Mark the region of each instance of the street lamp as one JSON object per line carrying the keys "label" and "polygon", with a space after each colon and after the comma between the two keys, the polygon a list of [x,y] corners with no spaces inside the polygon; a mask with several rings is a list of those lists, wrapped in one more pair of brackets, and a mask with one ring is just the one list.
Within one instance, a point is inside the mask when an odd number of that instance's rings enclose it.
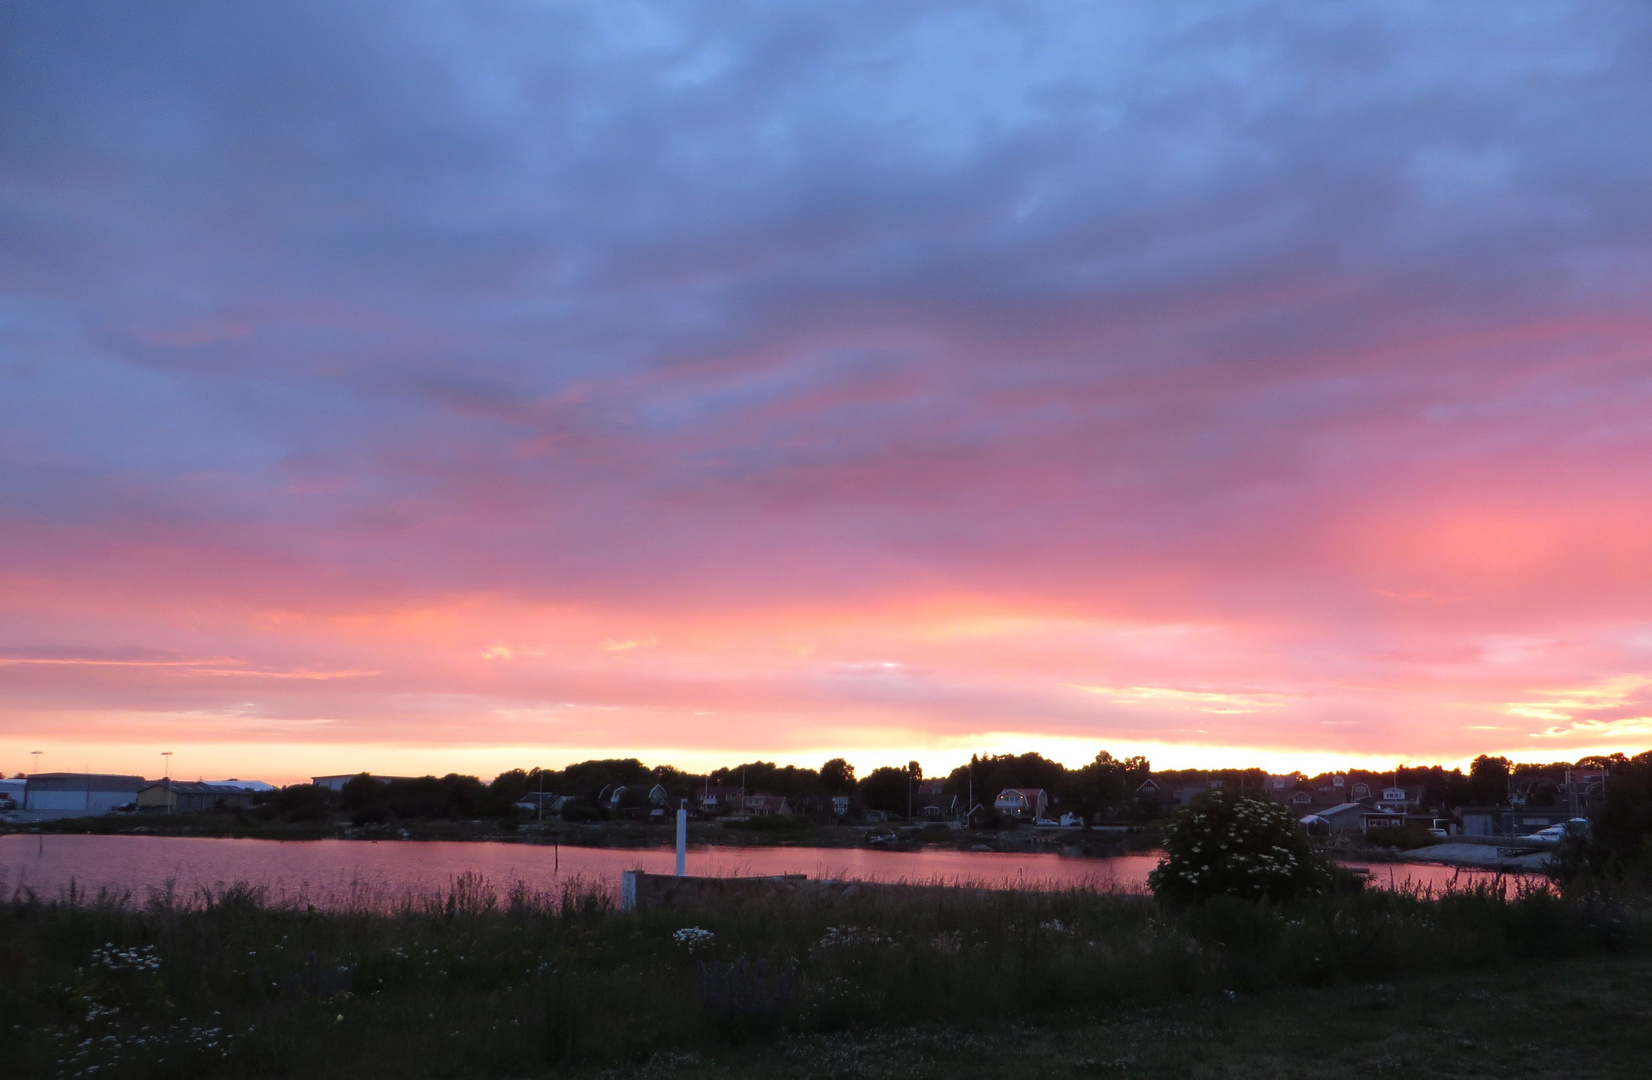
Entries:
{"label": "street lamp", "polygon": [[162,753],[164,767],[164,780],[167,797],[167,808],[166,812],[170,815],[173,811],[173,794],[170,785],[170,757],[174,754],[170,750]]}
{"label": "street lamp", "polygon": [[38,750],[30,752],[33,759],[33,771],[37,773],[39,772],[39,759],[43,756],[43,752]]}

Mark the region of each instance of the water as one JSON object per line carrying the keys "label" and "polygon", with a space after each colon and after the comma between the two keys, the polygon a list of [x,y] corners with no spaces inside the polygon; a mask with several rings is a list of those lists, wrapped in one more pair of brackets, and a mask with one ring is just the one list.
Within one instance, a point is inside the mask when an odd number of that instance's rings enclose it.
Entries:
{"label": "water", "polygon": [[[335,906],[348,903],[387,904],[444,890],[463,874],[475,875],[502,889],[521,883],[534,890],[556,890],[575,880],[615,890],[623,870],[638,869],[666,875],[674,871],[674,852],[667,848],[633,849],[583,848],[507,843],[313,840],[305,841],[132,836],[0,835],[0,893],[26,886],[45,898],[62,894],[72,881],[78,890],[129,892],[139,899],[170,886],[181,898],[243,882],[266,887],[272,900]],[[1046,853],[987,853],[937,849],[906,851],[785,847],[694,847],[689,850],[688,872],[695,875],[742,876],[790,874],[887,882],[938,882],[1021,888],[1091,888],[1129,892],[1145,892],[1147,873],[1158,863],[1158,853],[1089,858]],[[1435,888],[1468,881],[1475,872],[1422,863],[1348,864],[1371,868],[1373,882],[1385,887],[1417,885]]]}

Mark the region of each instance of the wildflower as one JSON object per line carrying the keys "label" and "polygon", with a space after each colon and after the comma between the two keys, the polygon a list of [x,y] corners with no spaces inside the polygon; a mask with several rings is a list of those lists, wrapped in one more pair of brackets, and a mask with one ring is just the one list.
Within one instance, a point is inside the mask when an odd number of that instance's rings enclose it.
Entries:
{"label": "wildflower", "polygon": [[691,954],[711,947],[715,941],[715,936],[713,932],[697,927],[686,927],[678,930],[672,935],[674,942],[685,947]]}

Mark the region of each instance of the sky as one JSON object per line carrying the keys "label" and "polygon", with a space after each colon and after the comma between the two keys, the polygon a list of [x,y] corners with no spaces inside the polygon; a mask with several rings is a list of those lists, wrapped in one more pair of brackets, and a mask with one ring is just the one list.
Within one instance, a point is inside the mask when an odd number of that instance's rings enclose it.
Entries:
{"label": "sky", "polygon": [[756,759],[951,768],[972,753],[1035,750],[1075,765],[1106,749],[1168,766],[1373,767],[1497,754],[1540,761],[1652,746],[1652,11],[1640,3],[730,3],[19,3],[0,8],[0,767],[161,773],[287,780],[345,771],[476,773],[614,755],[700,768]]}

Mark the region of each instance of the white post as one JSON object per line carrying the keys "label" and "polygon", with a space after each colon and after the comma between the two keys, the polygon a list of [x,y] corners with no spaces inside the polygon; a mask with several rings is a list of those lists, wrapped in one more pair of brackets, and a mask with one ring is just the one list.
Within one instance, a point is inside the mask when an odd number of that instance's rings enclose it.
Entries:
{"label": "white post", "polygon": [[677,812],[676,847],[676,876],[680,878],[686,876],[686,849],[688,814],[686,806],[680,806]]}

